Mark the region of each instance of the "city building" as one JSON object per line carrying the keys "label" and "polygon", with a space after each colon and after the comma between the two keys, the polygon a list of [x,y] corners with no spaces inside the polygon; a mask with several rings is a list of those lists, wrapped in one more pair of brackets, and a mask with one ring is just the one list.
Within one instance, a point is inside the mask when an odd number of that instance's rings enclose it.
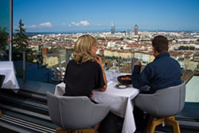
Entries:
{"label": "city building", "polygon": [[111,29],[111,34],[115,34],[115,26],[116,25],[112,24]]}
{"label": "city building", "polygon": [[[176,119],[178,120],[183,133],[189,132],[194,133],[199,132],[199,99],[198,95],[199,91],[198,87],[199,77],[199,31],[193,32],[144,32],[140,31],[138,36],[138,25],[135,25],[134,30],[134,37],[129,29],[127,32],[115,32],[115,26],[114,23],[111,27],[111,33],[110,32],[69,33],[51,33],[47,34],[39,33],[35,33],[35,35],[29,36],[28,44],[36,52],[32,54],[38,53],[38,62],[29,62],[24,59],[16,60],[12,59],[15,55],[18,56],[12,48],[12,41],[8,41],[5,45],[6,50],[8,51],[6,61],[13,61],[13,70],[16,70],[16,75],[20,88],[19,90],[0,89],[0,110],[2,110],[2,115],[0,118],[0,131],[3,132],[55,132],[57,126],[50,120],[47,104],[46,92],[48,91],[54,94],[56,85],[61,82],[62,82],[67,64],[73,55],[74,45],[78,37],[84,34],[90,34],[98,39],[97,52],[102,58],[103,64],[105,67],[106,73],[112,73],[111,77],[115,79],[107,84],[117,82],[116,75],[119,74],[124,75],[131,74],[134,62],[138,60],[142,62],[142,69],[146,65],[154,60],[154,57],[152,53],[151,39],[157,35],[165,35],[169,40],[173,51],[169,51],[172,58],[176,59],[180,64],[183,71],[182,81],[186,81],[186,97],[184,109],[180,114],[176,115]],[[7,15],[0,16],[1,21],[10,14],[11,18],[6,20],[6,28],[9,29],[10,38],[12,39],[13,30],[12,17],[12,11],[7,11]],[[0,6],[9,6],[5,9],[12,9],[12,0],[0,0]],[[121,91],[126,88],[118,89],[116,91]],[[10,81],[9,80],[8,85],[13,86]],[[162,132],[160,125],[160,130],[155,130],[158,132]],[[6,67],[2,69],[4,74]],[[171,128],[166,126],[168,131]],[[0,58],[3,54],[5,53],[0,53]],[[5,60],[1,60],[3,65]],[[4,5],[3,1],[8,2]],[[121,123],[119,128],[122,127],[122,123]],[[190,49],[194,46],[194,50]],[[178,49],[182,46],[183,49]],[[26,57],[33,57],[30,55]]]}
{"label": "city building", "polygon": [[127,35],[130,36],[131,34],[131,29],[128,29],[127,31]]}
{"label": "city building", "polygon": [[134,34],[137,35],[138,35],[138,25],[135,25],[134,28]]}

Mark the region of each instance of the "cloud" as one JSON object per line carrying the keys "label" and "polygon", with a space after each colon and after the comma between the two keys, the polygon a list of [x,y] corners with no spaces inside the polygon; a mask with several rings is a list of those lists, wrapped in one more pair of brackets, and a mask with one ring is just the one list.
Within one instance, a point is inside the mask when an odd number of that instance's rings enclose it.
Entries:
{"label": "cloud", "polygon": [[79,26],[83,25],[84,26],[88,26],[90,23],[86,20],[78,22],[70,22],[72,23],[67,26],[71,27],[72,25],[75,26]]}
{"label": "cloud", "polygon": [[72,25],[79,26],[79,23],[73,22],[71,22]]}
{"label": "cloud", "polygon": [[[18,29],[20,27],[18,26],[13,26],[14,29]],[[27,28],[26,24],[25,26],[24,24],[23,28]]]}
{"label": "cloud", "polygon": [[[53,27],[51,23],[49,22],[44,22],[46,23],[41,23],[38,25],[33,24],[35,25],[24,25],[23,28],[32,29],[41,28],[45,28],[45,27],[49,28]],[[12,27],[15,29],[16,29],[19,27],[17,26]]]}
{"label": "cloud", "polygon": [[44,22],[46,23],[41,23],[40,26],[43,27],[52,27],[52,24],[49,22]]}
{"label": "cloud", "polygon": [[27,28],[32,28],[30,29],[35,28],[38,26],[34,25],[29,25],[31,26],[27,26]]}
{"label": "cloud", "polygon": [[79,23],[85,26],[89,25],[89,22],[85,20],[86,21],[80,21]]}

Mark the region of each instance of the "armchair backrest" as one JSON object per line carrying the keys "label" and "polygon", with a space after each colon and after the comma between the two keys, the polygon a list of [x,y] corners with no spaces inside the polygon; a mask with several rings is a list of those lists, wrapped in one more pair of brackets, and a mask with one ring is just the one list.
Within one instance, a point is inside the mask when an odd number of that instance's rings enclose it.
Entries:
{"label": "armchair backrest", "polygon": [[157,91],[153,94],[140,94],[136,97],[135,102],[136,106],[137,106],[144,111],[145,111],[152,115],[163,116],[171,116],[175,115],[180,112],[181,112],[184,106],[185,98],[185,82],[183,82],[183,83],[177,86],[175,86],[163,89]]}
{"label": "armchair backrest", "polygon": [[49,114],[51,118],[52,121],[57,125],[63,128],[64,129],[78,129],[89,128],[103,120],[108,113],[110,108],[109,107],[108,105],[96,104],[92,103],[89,98],[85,96],[78,96],[74,97],[70,96],[57,96],[48,92],[47,93],[47,98]]}

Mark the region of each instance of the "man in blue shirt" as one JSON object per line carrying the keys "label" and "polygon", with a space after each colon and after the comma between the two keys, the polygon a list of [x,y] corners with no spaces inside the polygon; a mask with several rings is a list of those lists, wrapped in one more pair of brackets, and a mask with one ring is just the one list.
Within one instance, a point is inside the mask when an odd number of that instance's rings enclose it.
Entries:
{"label": "man in blue shirt", "polygon": [[141,64],[140,62],[136,62],[134,65],[134,68],[132,74],[132,81],[133,87],[140,89],[140,92],[150,93],[154,93],[156,90],[163,89],[168,87],[175,86],[181,84],[181,80],[182,72],[181,68],[179,64],[175,59],[171,58],[169,53],[168,52],[168,41],[166,37],[162,36],[156,36],[152,41],[153,50],[153,54],[155,57],[154,61],[148,64],[142,72],[140,73],[141,68]]}
{"label": "man in blue shirt", "polygon": [[[171,58],[169,53],[168,52],[168,41],[166,37],[160,35],[153,38],[152,42],[153,54],[155,57],[154,61],[148,64],[140,74],[141,68],[141,62],[138,62],[134,63],[134,68],[132,74],[132,83],[133,87],[140,89],[140,93],[153,93],[160,89],[163,89],[168,87],[175,86],[181,84],[181,80],[182,72],[181,68],[179,64],[175,59]],[[148,115],[144,114],[144,112],[135,106],[134,110],[134,114],[136,126],[137,130],[141,130],[143,131],[145,129],[148,117]]]}

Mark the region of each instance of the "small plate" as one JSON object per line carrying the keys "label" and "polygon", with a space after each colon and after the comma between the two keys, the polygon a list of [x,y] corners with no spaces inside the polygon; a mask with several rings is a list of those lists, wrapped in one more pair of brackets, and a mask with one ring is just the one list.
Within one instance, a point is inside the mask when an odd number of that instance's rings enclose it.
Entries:
{"label": "small plate", "polygon": [[116,88],[120,89],[124,89],[128,87],[128,85],[124,84],[118,84],[117,83]]}

